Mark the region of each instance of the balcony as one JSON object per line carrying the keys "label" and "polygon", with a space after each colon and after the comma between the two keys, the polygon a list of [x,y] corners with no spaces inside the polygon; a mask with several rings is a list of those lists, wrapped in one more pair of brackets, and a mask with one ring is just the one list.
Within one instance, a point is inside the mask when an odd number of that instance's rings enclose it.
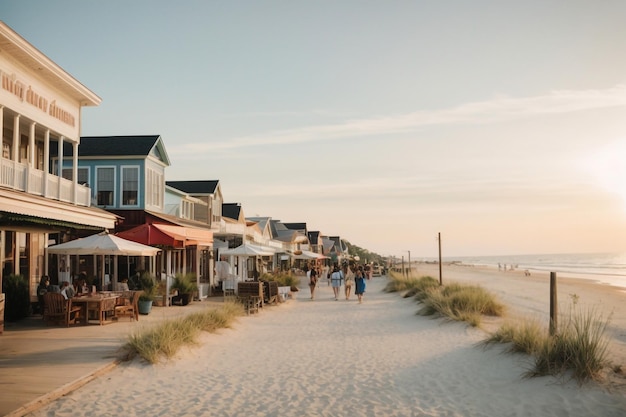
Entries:
{"label": "balcony", "polygon": [[[76,184],[71,181],[55,175],[51,174],[46,175],[44,171],[36,169],[24,164],[0,157],[0,186],[56,200],[70,203],[82,206],[89,207],[91,203],[91,188]],[[74,202],[73,193],[73,187],[76,186],[76,199]]]}

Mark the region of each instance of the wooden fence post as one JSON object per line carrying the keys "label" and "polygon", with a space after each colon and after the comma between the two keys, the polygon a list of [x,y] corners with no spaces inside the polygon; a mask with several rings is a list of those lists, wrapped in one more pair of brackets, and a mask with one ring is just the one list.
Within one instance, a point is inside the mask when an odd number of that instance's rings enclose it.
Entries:
{"label": "wooden fence post", "polygon": [[550,272],[550,320],[549,333],[552,337],[556,334],[558,325],[557,292],[557,281],[556,272]]}

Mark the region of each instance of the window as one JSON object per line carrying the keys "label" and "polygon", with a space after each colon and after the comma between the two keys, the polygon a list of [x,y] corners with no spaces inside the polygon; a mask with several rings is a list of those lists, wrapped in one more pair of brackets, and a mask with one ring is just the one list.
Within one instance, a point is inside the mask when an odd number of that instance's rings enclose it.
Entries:
{"label": "window", "polygon": [[[80,167],[77,169],[78,175],[77,173],[78,181],[77,179],[78,184],[84,185],[88,185],[89,181],[89,169],[85,167]],[[62,171],[62,177],[68,180],[72,180],[72,168],[64,168]]]}
{"label": "window", "polygon": [[102,206],[113,206],[114,186],[114,182],[115,172],[113,167],[96,167],[97,181],[97,188],[96,186],[97,194],[97,205]]}
{"label": "window", "polygon": [[163,175],[157,171],[153,169],[148,168],[147,171],[146,190],[145,195],[146,201],[146,205],[156,207],[163,208],[164,184]]}
{"label": "window", "polygon": [[121,169],[122,183],[121,187],[122,195],[122,205],[127,206],[136,206],[138,203],[139,167],[122,167]]}

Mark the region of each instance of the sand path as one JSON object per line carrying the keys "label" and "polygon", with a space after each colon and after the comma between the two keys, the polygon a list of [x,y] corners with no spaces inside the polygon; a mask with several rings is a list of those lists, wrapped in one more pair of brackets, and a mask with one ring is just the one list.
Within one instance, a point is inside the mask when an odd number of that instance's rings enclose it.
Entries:
{"label": "sand path", "polygon": [[623,416],[626,409],[626,395],[622,392],[610,392],[594,385],[581,388],[574,383],[547,378],[524,379],[520,377],[529,364],[523,357],[501,354],[499,348],[483,350],[474,345],[484,337],[484,332],[458,323],[450,323],[414,316],[417,307],[414,301],[382,292],[386,279],[376,278],[369,282],[364,303],[332,299],[332,291],[322,281],[315,301],[308,300],[308,290],[301,290],[297,299],[276,307],[265,308],[260,314],[242,318],[235,326],[216,335],[203,335],[201,345],[184,351],[175,360],[155,366],[134,362],[123,366],[36,412],[35,416],[406,416]]}

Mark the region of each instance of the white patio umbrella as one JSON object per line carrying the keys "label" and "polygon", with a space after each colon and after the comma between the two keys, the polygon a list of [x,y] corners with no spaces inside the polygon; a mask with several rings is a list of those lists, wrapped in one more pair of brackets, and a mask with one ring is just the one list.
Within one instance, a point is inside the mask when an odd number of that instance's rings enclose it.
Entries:
{"label": "white patio umbrella", "polygon": [[138,256],[153,256],[160,251],[160,249],[134,242],[103,232],[91,236],[52,246],[47,249],[49,254],[82,255],[115,255]]}
{"label": "white patio umbrella", "polygon": [[[91,236],[48,247],[47,250],[49,254],[68,255],[98,255],[103,257],[108,255],[117,256],[147,256],[154,257],[160,250],[160,249],[145,245],[108,234],[107,232],[102,232]],[[115,271],[113,281],[114,285],[117,281],[117,262],[115,262]],[[104,268],[100,280],[103,287],[105,283]]]}

